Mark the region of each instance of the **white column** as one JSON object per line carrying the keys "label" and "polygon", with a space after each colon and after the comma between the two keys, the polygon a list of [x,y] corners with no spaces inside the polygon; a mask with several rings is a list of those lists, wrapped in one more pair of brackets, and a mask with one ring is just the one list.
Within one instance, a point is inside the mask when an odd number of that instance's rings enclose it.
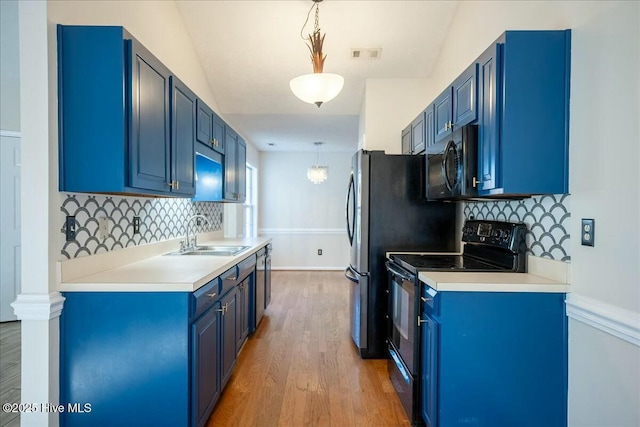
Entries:
{"label": "white column", "polygon": [[[50,109],[49,52],[46,0],[19,1],[19,37],[20,55],[22,159],[21,178],[21,235],[22,247],[21,292],[13,306],[22,326],[21,391],[21,403],[38,405],[59,403],[59,317],[64,299],[56,290],[55,263],[59,249],[55,224],[57,216],[57,149],[56,126],[51,127],[49,113]],[[21,427],[59,426],[59,419],[55,412],[38,411],[21,413]],[[51,91],[55,102],[56,85],[53,77]],[[51,123],[56,123],[58,114],[52,111]]]}

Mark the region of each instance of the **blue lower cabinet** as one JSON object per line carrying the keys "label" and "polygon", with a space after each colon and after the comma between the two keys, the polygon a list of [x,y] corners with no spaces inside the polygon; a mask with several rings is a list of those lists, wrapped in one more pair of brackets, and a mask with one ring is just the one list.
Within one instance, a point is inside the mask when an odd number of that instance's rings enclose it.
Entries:
{"label": "blue lower cabinet", "polygon": [[425,311],[423,315],[426,322],[422,324],[422,359],[421,396],[423,420],[428,427],[476,426],[481,427],[565,427],[567,423],[567,326],[564,305],[564,294],[455,292],[439,292],[439,312]]}
{"label": "blue lower cabinet", "polygon": [[[220,297],[222,279],[216,278],[194,292],[67,292],[60,325],[60,403],[74,411],[65,410],[60,416],[61,426],[146,426],[201,427],[205,425],[233,371],[237,359],[239,330],[239,300],[252,297],[241,296],[240,286],[233,285]],[[253,276],[249,276],[243,283],[251,283]],[[252,287],[247,286],[245,291],[248,295]]]}
{"label": "blue lower cabinet", "polygon": [[201,318],[194,322],[191,328],[192,332],[192,397],[192,412],[193,416],[191,425],[195,427],[201,427],[205,425],[220,394],[220,351],[219,340],[220,332],[219,328],[221,307],[219,302],[206,312]]}
{"label": "blue lower cabinet", "polygon": [[230,378],[236,363],[237,355],[237,338],[238,334],[237,329],[238,303],[238,292],[235,286],[225,295],[221,301],[223,309],[221,332],[221,387],[224,388]]}
{"label": "blue lower cabinet", "polygon": [[60,419],[62,427],[79,426],[188,426],[190,417],[190,392],[189,293],[145,293],[131,292],[113,293],[91,292],[71,292],[63,294],[66,298],[60,324],[60,401],[63,406],[91,404],[90,412],[62,412]]}

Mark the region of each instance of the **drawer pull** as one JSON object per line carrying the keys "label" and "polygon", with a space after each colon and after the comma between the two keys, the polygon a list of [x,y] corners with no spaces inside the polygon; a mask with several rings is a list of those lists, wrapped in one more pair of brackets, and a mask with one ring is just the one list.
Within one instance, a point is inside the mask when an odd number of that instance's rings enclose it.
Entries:
{"label": "drawer pull", "polygon": [[426,321],[428,320],[423,320],[419,317],[421,316],[417,316],[417,326],[420,327],[422,323],[428,322]]}
{"label": "drawer pull", "polygon": [[212,298],[216,296],[218,294],[214,292],[215,293],[206,294],[207,296]]}
{"label": "drawer pull", "polygon": [[427,298],[423,297],[421,297],[421,300],[424,302],[432,301],[434,299],[431,297]]}

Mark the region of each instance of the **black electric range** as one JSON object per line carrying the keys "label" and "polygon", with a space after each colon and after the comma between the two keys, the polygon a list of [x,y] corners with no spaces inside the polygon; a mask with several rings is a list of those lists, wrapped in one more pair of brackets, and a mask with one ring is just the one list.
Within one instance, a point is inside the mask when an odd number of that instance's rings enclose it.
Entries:
{"label": "black electric range", "polygon": [[508,272],[526,272],[526,226],[520,223],[480,220],[467,220],[462,230],[462,240],[465,244],[462,254],[424,254],[414,253],[390,254],[391,261],[414,274],[420,271],[432,271],[495,272],[501,271]]}
{"label": "black electric range", "polygon": [[420,320],[421,307],[419,271],[484,272],[526,272],[526,245],[525,240],[526,226],[522,224],[494,221],[467,220],[462,231],[462,240],[465,244],[462,254],[438,254],[404,253],[390,254],[386,267],[389,273],[389,333],[387,341],[390,358],[388,362],[388,370],[391,381],[413,426],[422,426],[420,381],[422,367],[420,362],[421,340],[420,324],[424,322]]}

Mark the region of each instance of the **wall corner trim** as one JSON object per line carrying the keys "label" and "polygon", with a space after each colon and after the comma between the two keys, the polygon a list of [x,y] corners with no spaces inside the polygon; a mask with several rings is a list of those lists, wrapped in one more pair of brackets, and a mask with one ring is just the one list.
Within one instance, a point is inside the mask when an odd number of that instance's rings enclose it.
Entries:
{"label": "wall corner trim", "polygon": [[49,320],[60,316],[65,298],[58,292],[54,292],[47,294],[20,294],[17,298],[11,305],[14,309],[15,314],[19,320]]}
{"label": "wall corner trim", "polygon": [[640,347],[640,314],[629,310],[624,309],[590,298],[571,293],[565,298],[566,312],[568,317],[582,322],[623,340]]}

